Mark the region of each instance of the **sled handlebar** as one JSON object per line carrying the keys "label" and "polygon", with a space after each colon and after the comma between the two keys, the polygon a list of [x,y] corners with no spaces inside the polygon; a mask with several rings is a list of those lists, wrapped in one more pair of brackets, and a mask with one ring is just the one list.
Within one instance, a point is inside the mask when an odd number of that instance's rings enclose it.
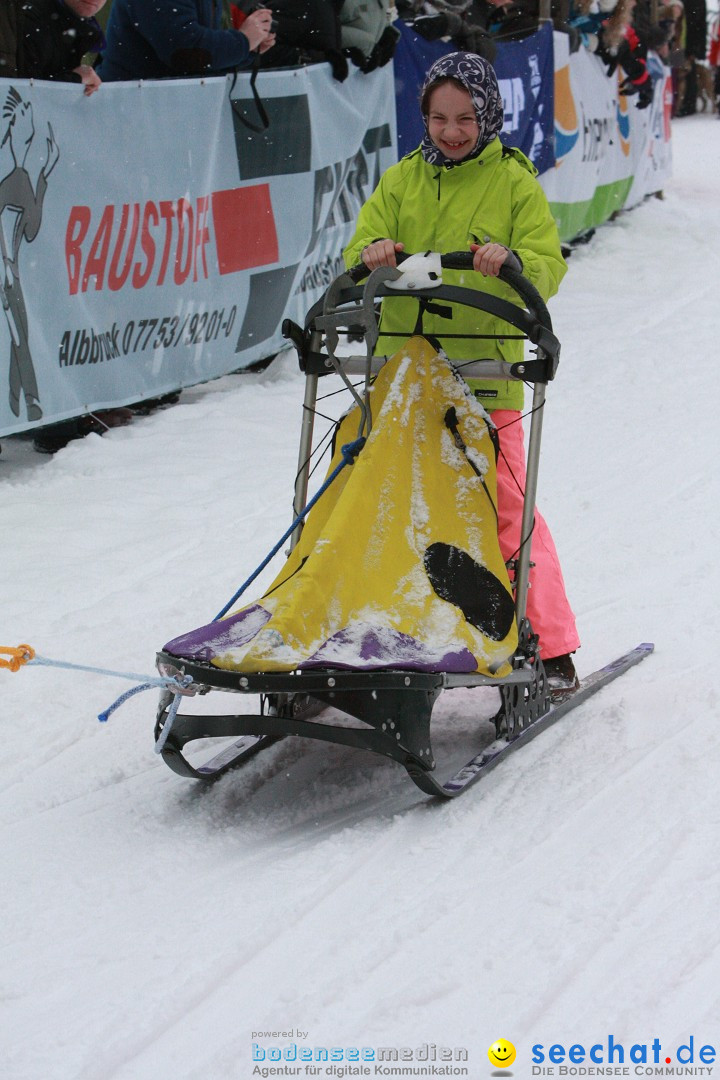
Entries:
{"label": "sled handlebar", "polygon": [[[503,282],[511,287],[525,304],[529,312],[545,327],[552,330],[552,322],[545,301],[532,283],[521,273],[507,266],[502,266],[498,276]],[[444,269],[465,270],[473,270],[473,253],[469,251],[456,251],[441,254],[441,265]],[[371,272],[364,263],[359,263],[347,272],[354,283],[358,283]],[[398,266],[411,256],[409,252],[396,252],[396,261]]]}

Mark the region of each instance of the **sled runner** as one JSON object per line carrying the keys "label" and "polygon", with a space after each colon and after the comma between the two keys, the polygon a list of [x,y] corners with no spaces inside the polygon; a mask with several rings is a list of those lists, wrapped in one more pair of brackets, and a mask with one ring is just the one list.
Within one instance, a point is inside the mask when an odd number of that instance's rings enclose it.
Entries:
{"label": "sled runner", "polygon": [[[309,312],[303,328],[286,320],[282,332],[294,342],[306,381],[289,557],[265,595],[230,611],[239,592],[211,623],[172,639],[157,656],[161,673],[185,678],[184,696],[217,692],[260,697],[259,712],[198,715],[178,711],[179,694],[162,692],[155,732],[156,747],[172,770],[184,776],[211,781],[278,740],[293,735],[374,751],[400,763],[423,792],[450,798],[460,794],[505,756],[653,650],[645,644],[582,682],[573,699],[553,706],[537,642],[525,614],[545,390],[557,370],[560,349],[543,299],[523,276],[505,267],[500,275],[526,307],[487,292],[442,283],[442,268],[473,271],[471,254],[406,256],[401,268],[357,269],[336,279]],[[520,549],[508,570],[498,549],[494,427],[461,378],[520,379],[534,386]],[[437,779],[430,731],[433,706],[444,689],[496,686],[500,695],[495,742],[445,781]],[[423,332],[423,313],[446,311],[448,303],[465,305],[500,319],[505,335],[522,336],[534,345],[534,357],[519,363],[480,359],[454,364]],[[307,504],[320,380],[327,375],[335,375],[355,403],[335,427],[331,465],[325,483]],[[414,324],[393,356],[375,356],[379,332],[376,302],[387,296],[413,299]],[[364,339],[365,355],[338,355],[341,334]],[[226,742],[202,763],[188,745],[223,738]]]}

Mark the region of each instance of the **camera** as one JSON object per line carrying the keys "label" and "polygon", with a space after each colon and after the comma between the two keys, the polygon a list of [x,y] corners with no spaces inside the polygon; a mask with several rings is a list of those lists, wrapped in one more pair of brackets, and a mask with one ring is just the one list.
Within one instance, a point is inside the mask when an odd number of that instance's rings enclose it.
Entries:
{"label": "camera", "polygon": [[[248,11],[248,15],[252,14],[257,11],[265,9],[267,5],[261,2],[260,2],[253,5]],[[270,29],[270,33],[276,34],[278,30],[278,22],[273,13],[273,17],[271,18]]]}

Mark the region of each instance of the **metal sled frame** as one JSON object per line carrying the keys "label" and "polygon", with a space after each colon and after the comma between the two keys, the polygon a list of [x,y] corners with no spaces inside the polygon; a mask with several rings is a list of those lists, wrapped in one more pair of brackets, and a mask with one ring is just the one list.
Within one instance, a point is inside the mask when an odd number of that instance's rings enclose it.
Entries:
{"label": "metal sled frame", "polygon": [[[334,669],[308,669],[285,673],[241,674],[159,652],[157,662],[162,673],[191,676],[190,693],[206,694],[211,690],[261,696],[261,712],[254,714],[188,715],[176,713],[160,750],[166,763],[179,775],[209,781],[238,766],[280,738],[293,735],[374,751],[402,764],[416,785],[428,794],[454,798],[476,779],[498,753],[480,755],[443,783],[432,775],[435,765],[430,735],[431,710],[441,691],[457,687],[493,686],[500,689],[501,707],[494,721],[504,749],[531,733],[529,729],[551,712],[551,701],[536,639],[525,615],[546,384],[555,376],[560,348],[543,300],[523,276],[504,267],[500,276],[513,287],[528,309],[475,289],[441,285],[427,288],[388,288],[389,282],[401,280],[401,271],[385,267],[373,272],[363,287],[356,281],[368,273],[360,268],[339,277],[308,313],[304,328],[286,321],[282,332],[295,343],[306,382],[294,506],[295,516],[306,503],[318,382],[324,374],[338,373],[361,408],[363,435],[370,431],[369,389],[374,375],[388,358],[372,355],[378,336],[376,300],[385,296],[408,296],[422,303],[454,302],[503,318],[536,346],[536,358],[515,364],[487,359],[460,365],[463,376],[522,380],[534,384],[520,553],[515,568],[515,608],[520,638],[510,674],[501,679],[477,674],[421,673],[398,670],[359,672]],[[233,737],[234,741],[202,765],[194,765],[183,753],[186,745],[197,740]],[[338,333],[362,327],[367,355],[358,357],[337,357]],[[360,721],[362,726],[344,727],[308,719],[329,705]],[[175,695],[163,690],[155,730],[156,741],[161,738]],[[442,256],[444,267],[471,269],[471,256],[464,252]],[[360,371],[365,377],[364,390],[358,394],[347,377]],[[292,537],[293,547],[300,535],[300,525]]]}

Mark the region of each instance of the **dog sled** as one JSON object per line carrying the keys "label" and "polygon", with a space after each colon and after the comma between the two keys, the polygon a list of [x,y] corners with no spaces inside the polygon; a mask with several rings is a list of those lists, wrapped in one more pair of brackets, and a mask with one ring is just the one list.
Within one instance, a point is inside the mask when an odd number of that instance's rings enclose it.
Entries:
{"label": "dog sled", "polygon": [[[177,680],[180,689],[162,691],[155,729],[156,748],[168,766],[181,776],[211,782],[282,740],[299,737],[370,751],[400,763],[423,793],[444,798],[457,797],[509,755],[653,650],[650,644],[641,645],[584,679],[573,696],[554,703],[526,607],[545,395],[557,371],[560,349],[545,302],[523,275],[504,267],[500,277],[515,293],[517,304],[487,291],[442,282],[443,268],[472,272],[472,255],[463,252],[407,256],[398,268],[358,269],[340,275],[308,312],[303,327],[286,320],[282,332],[294,345],[306,380],[288,559],[270,587],[255,601],[228,604],[212,622],[173,638],[156,656],[160,672]],[[520,380],[533,387],[520,548],[507,567],[497,541],[495,441],[492,422],[466,386],[466,378]],[[432,739],[432,709],[442,693],[457,688],[494,687],[499,694],[494,740],[448,776],[438,776]],[[521,362],[481,359],[457,363],[423,333],[423,315],[450,305],[464,305],[501,321],[504,333],[526,338],[530,346]],[[310,477],[321,440],[315,431],[319,388],[330,377],[350,396],[351,407],[334,426],[331,463],[321,490],[309,498]],[[415,325],[392,355],[377,355],[379,306],[386,297],[412,299]],[[210,714],[188,711],[192,696],[212,694],[230,705]],[[365,349],[354,353],[348,342],[360,339]],[[253,712],[240,706],[259,701]]]}

